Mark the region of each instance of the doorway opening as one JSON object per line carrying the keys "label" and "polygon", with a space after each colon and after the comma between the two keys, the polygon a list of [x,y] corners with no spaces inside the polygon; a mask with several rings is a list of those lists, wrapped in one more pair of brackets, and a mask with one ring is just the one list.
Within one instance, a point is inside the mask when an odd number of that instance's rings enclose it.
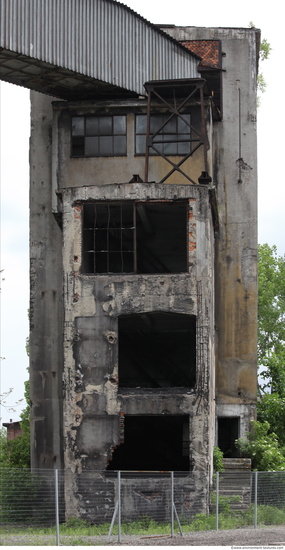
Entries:
{"label": "doorway opening", "polygon": [[235,442],[239,437],[239,431],[240,417],[219,417],[218,420],[218,446],[223,453],[224,458],[237,458],[241,455],[235,444]]}

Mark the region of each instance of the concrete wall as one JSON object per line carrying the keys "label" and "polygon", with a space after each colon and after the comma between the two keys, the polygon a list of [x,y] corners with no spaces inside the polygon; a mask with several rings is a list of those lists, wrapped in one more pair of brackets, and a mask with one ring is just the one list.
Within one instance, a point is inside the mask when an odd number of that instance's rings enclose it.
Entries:
{"label": "concrete wall", "polygon": [[[73,103],[53,102],[54,113],[53,130],[53,187],[54,191],[73,186],[100,185],[107,183],[126,183],[130,181],[134,174],[139,174],[144,181],[145,165],[145,156],[135,154],[135,114],[147,114],[147,99],[115,102],[81,102]],[[105,157],[71,158],[71,116],[100,115],[107,115],[116,114],[123,114],[127,116],[127,155],[118,157]],[[180,167],[197,183],[199,177],[204,169],[204,154],[202,146]],[[150,155],[148,181],[159,182],[173,167],[162,157]],[[205,100],[205,109],[208,141],[207,146],[209,164],[211,165],[212,154],[210,147],[212,136],[212,128],[210,104]],[[202,126],[200,106],[191,105],[191,123],[198,132],[202,135]],[[185,177],[176,171],[168,178],[167,183],[186,183]],[[164,113],[166,109],[153,103],[153,107],[157,113]],[[60,207],[57,202],[55,192],[53,208],[56,213]],[[175,163],[179,161],[181,157],[169,156],[170,160]]]}
{"label": "concrete wall", "polygon": [[240,29],[179,27],[166,29],[177,40],[221,39],[222,65],[223,121],[214,124],[214,135],[213,182],[216,187],[220,226],[220,233],[216,240],[215,277],[215,294],[216,312],[215,316],[216,336],[216,402],[219,406],[220,414],[223,406],[228,410],[227,405],[247,405],[249,411],[245,422],[248,429],[248,422],[254,415],[257,385],[257,150],[256,127],[256,87],[258,56],[258,32],[254,29]]}
{"label": "concrete wall", "polygon": [[62,297],[62,233],[52,213],[52,187],[51,183],[52,155],[52,117],[51,98],[32,91],[31,96],[30,182],[30,383],[31,413],[31,460],[33,468],[63,468],[62,423],[62,369],[63,365],[62,332],[63,302]]}
{"label": "concrete wall", "polygon": [[[63,195],[63,239],[64,299],[65,320],[64,349],[65,403],[64,407],[65,429],[65,468],[74,474],[93,469],[105,469],[111,461],[113,450],[121,444],[123,435],[120,431],[120,415],[185,415],[189,417],[190,462],[198,477],[203,471],[203,486],[197,481],[197,490],[204,492],[203,503],[207,504],[213,440],[208,434],[213,431],[214,419],[213,288],[213,229],[208,186],[200,186],[141,184],[122,184],[65,189]],[[80,272],[81,262],[81,205],[84,201],[97,200],[158,200],[162,195],[167,200],[188,199],[190,207],[188,229],[191,239],[188,273],[180,274],[136,275],[84,275]],[[144,389],[118,390],[118,319],[119,315],[155,311],[195,315],[197,319],[197,380],[195,388],[178,391],[174,388],[149,391]],[[75,514],[74,497],[78,492],[75,474],[69,514]]]}

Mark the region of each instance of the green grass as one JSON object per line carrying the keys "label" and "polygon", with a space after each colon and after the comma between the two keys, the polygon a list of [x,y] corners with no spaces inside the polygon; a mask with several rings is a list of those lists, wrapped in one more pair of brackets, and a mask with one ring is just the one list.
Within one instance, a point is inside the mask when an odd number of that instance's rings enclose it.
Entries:
{"label": "green grass", "polygon": [[[106,543],[110,524],[92,525],[86,520],[73,518],[60,525],[60,545],[101,545]],[[17,542],[12,545],[55,545],[55,538],[56,532],[55,527],[42,527],[7,524],[0,527],[0,533],[4,538],[3,544],[9,545],[9,537],[16,536]],[[121,530],[122,535],[136,535],[140,536],[157,535],[171,535],[171,527],[169,523],[163,522],[157,522],[145,514],[135,521],[122,523]],[[219,515],[219,529],[224,530],[253,526],[254,522],[254,505],[247,510],[241,511],[231,511],[229,502],[225,501],[221,505],[221,511]],[[199,513],[189,519],[181,517],[180,522],[184,533],[206,530],[216,530],[215,512],[208,515]],[[257,512],[257,519],[259,527],[270,525],[285,525],[285,508],[281,509],[272,506],[260,505]],[[114,524],[112,536],[118,535],[118,525]],[[103,541],[90,540],[89,537],[103,537]],[[175,521],[174,533],[179,533],[178,525]]]}

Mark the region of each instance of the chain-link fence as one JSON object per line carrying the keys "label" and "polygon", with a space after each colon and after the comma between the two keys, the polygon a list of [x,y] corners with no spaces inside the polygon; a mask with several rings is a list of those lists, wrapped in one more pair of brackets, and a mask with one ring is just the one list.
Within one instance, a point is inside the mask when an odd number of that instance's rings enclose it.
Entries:
{"label": "chain-link fence", "polygon": [[100,536],[107,542],[114,539],[121,542],[124,536],[137,535],[145,536],[182,534],[197,530],[231,529],[238,527],[285,524],[285,472],[240,472],[215,474],[210,489],[203,485],[203,475],[192,472],[140,472],[89,471],[81,473],[53,470],[2,469],[0,490],[1,502],[0,512],[2,535],[8,536],[12,533],[26,532],[51,537],[45,544],[63,544],[67,536],[72,544],[72,537],[81,535],[85,537]]}

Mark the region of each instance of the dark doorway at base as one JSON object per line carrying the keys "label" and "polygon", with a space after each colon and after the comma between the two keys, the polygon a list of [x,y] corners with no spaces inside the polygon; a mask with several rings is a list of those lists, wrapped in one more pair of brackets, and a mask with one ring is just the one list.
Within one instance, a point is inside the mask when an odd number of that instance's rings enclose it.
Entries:
{"label": "dark doorway at base", "polygon": [[239,458],[240,454],[235,444],[235,440],[239,438],[239,417],[219,417],[218,420],[218,446],[223,453],[224,458]]}

